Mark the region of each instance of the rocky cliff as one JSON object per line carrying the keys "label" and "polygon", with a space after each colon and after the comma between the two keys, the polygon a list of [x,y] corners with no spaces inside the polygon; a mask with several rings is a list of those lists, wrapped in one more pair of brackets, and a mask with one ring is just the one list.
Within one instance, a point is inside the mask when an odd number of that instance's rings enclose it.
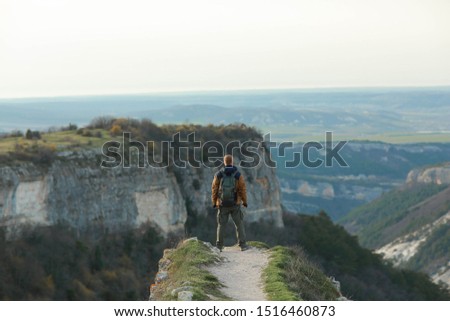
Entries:
{"label": "rocky cliff", "polygon": [[445,164],[427,167],[428,168],[423,168],[411,170],[408,174],[407,179],[407,183],[415,182],[418,183],[434,183],[439,185],[443,184],[450,185],[450,163],[445,163]]}
{"label": "rocky cliff", "polygon": [[[188,211],[195,211],[197,215],[206,215],[210,203],[210,186],[215,170],[207,168],[196,169],[138,167],[106,169],[100,167],[101,156],[94,151],[64,152],[50,166],[41,166],[28,162],[12,165],[0,165],[0,225],[11,227],[25,223],[45,225],[64,223],[82,231],[95,227],[111,230],[115,230],[125,225],[138,226],[149,221],[159,227],[164,234],[182,230],[187,219]],[[243,170],[248,186],[248,221],[271,220],[278,226],[282,226],[280,195],[278,183],[273,170],[264,166],[250,170]]]}

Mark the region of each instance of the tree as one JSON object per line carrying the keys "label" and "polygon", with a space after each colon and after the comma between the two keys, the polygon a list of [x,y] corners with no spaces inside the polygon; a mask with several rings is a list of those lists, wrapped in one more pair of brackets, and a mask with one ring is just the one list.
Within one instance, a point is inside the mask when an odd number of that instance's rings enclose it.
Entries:
{"label": "tree", "polygon": [[25,138],[29,140],[36,139],[41,139],[41,135],[39,131],[32,131],[29,129],[26,131]]}

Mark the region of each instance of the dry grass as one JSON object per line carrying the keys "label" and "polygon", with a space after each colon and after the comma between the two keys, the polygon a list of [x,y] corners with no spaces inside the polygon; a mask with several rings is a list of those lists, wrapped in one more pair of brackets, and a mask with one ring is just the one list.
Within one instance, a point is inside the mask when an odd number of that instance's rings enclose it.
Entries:
{"label": "dry grass", "polygon": [[9,137],[0,139],[0,154],[8,154],[6,153],[17,151],[17,149],[27,149],[33,146],[37,148],[41,147],[54,149],[58,151],[93,147],[100,147],[105,142],[111,139],[107,130],[94,130],[93,133],[99,132],[102,137],[88,137],[77,134],[75,130],[65,131],[47,133],[43,133],[41,139],[37,140],[28,140],[23,137]]}
{"label": "dry grass", "polygon": [[196,240],[192,240],[185,242],[181,242],[174,251],[164,258],[171,262],[168,271],[169,275],[169,279],[158,284],[157,289],[156,300],[176,300],[177,298],[172,296],[171,290],[188,285],[193,288],[193,300],[209,300],[213,297],[219,300],[230,300],[219,291],[222,285],[214,275],[202,268],[203,266],[212,264],[219,259],[203,242]]}

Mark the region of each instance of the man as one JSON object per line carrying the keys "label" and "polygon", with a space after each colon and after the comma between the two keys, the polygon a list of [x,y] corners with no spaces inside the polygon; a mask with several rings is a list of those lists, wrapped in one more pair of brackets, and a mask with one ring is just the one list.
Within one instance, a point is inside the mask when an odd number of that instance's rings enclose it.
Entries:
{"label": "man", "polygon": [[241,205],[247,207],[246,185],[243,177],[236,167],[233,164],[233,159],[232,155],[224,155],[224,168],[215,174],[212,184],[212,202],[214,208],[218,208],[217,219],[217,238],[216,245],[219,250],[222,251],[224,244],[224,239],[225,227],[229,219],[230,214],[235,226],[238,243],[242,251],[244,251],[249,248],[246,243],[246,239],[243,221],[243,213],[241,209]]}

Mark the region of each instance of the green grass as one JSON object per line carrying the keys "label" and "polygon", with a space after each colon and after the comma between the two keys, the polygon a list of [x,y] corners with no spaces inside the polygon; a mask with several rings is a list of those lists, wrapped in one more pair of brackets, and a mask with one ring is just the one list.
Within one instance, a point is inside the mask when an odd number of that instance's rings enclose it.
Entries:
{"label": "green grass", "polygon": [[296,301],[301,299],[297,294],[292,291],[287,283],[287,278],[285,270],[286,266],[287,266],[290,254],[288,249],[284,247],[278,246],[271,249],[271,252],[268,265],[263,272],[263,276],[265,284],[265,291],[267,294],[269,300],[276,301]]}
{"label": "green grass", "polygon": [[18,138],[13,137],[9,138],[4,138],[0,139],[0,154],[5,154],[10,151],[13,151],[14,149],[15,144],[23,140],[23,138]]}
{"label": "green grass", "polygon": [[287,278],[287,282],[290,286],[293,292],[298,293],[301,299],[309,301],[323,301],[336,300],[340,295],[340,294],[330,280],[316,265],[309,261],[306,255],[302,249],[298,247],[289,248],[290,254],[285,271]]}
{"label": "green grass", "polygon": [[159,292],[163,294],[161,300],[174,300],[178,299],[170,294],[172,290],[186,285],[186,281],[193,289],[193,300],[199,301],[206,300],[210,300],[214,298],[218,300],[230,300],[219,289],[223,286],[215,276],[201,268],[207,265],[212,264],[218,260],[218,256],[213,253],[203,242],[195,240],[181,243],[174,251],[169,254],[167,258],[171,261],[170,267],[168,271],[169,275],[169,279],[159,284]]}
{"label": "green grass", "polygon": [[265,290],[270,300],[281,301],[305,300],[312,301],[336,300],[340,295],[328,277],[312,263],[307,258],[303,251],[299,248],[290,248],[278,246],[271,249],[270,261],[264,272]]}
{"label": "green grass", "polygon": [[43,134],[42,136],[42,140],[47,142],[56,144],[62,146],[60,147],[70,146],[74,144],[85,145],[90,145],[94,147],[98,147],[102,145],[106,141],[111,139],[108,131],[104,130],[93,130],[92,133],[99,132],[102,134],[102,138],[96,137],[88,137],[76,134],[76,131],[65,131]]}

